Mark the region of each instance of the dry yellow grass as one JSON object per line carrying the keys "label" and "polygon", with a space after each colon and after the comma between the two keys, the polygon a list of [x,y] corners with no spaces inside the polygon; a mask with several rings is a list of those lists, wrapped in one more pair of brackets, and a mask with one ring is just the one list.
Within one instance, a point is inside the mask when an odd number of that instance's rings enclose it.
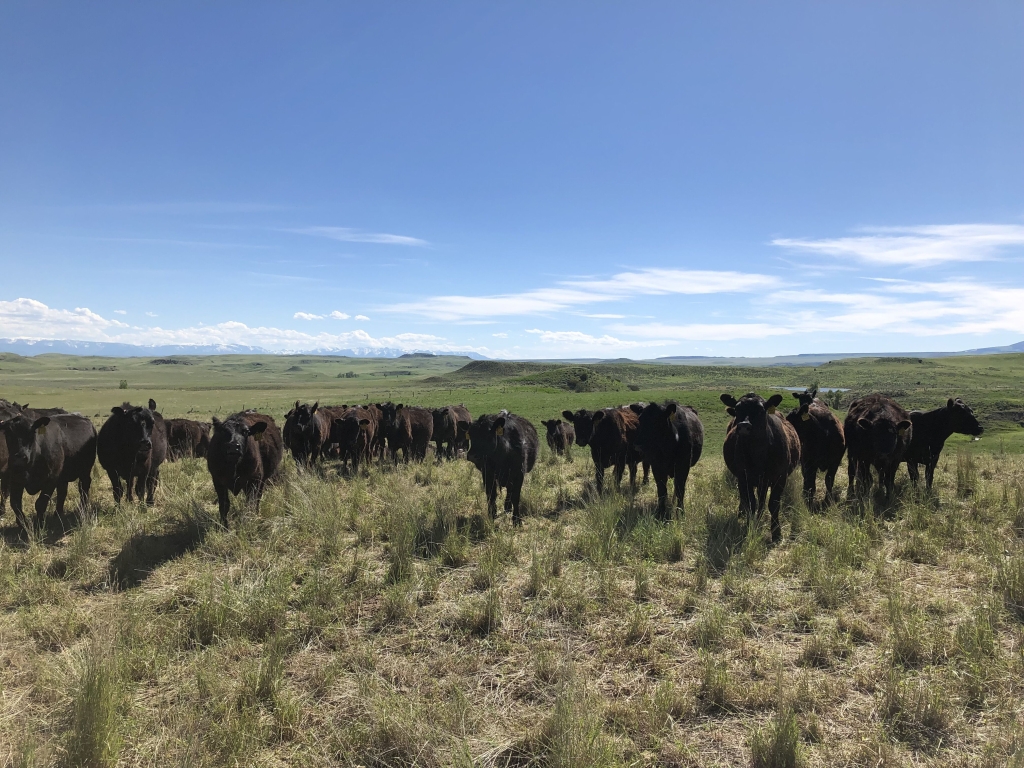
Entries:
{"label": "dry yellow grass", "polygon": [[291,463],[256,517],[236,503],[232,531],[220,530],[205,464],[191,460],[166,466],[156,508],[114,506],[105,480],[95,482],[94,510],[82,519],[52,520],[49,533],[26,546],[9,527],[0,557],[0,759],[10,765],[351,765],[1006,766],[1024,741],[1021,707],[1024,676],[1024,460],[1018,457],[944,457],[937,475],[937,498],[913,497],[905,484],[891,510],[842,504],[813,515],[801,507],[796,477],[783,519],[785,540],[771,548],[763,528],[746,534],[736,517],[737,499],[718,456],[705,457],[691,476],[685,520],[654,522],[654,488],[593,499],[590,458],[578,450],[574,463],[543,457],[524,490],[526,525],[514,530],[507,519],[487,520],[479,476],[467,461],[373,470],[368,478],[296,473]]}

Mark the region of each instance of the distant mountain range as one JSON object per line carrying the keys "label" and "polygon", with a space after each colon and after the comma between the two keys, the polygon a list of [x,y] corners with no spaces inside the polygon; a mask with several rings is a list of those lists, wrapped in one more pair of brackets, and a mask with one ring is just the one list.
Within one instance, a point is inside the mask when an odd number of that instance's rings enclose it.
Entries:
{"label": "distant mountain range", "polygon": [[395,358],[410,354],[456,355],[476,359],[488,359],[474,352],[437,352],[428,349],[411,351],[403,349],[383,347],[295,349],[284,352],[276,352],[262,348],[245,345],[140,345],[72,340],[0,339],[0,352],[11,352],[25,356],[32,356],[49,353],[83,356],[130,357],[160,357],[176,355],[268,354],[300,354],[322,356]]}

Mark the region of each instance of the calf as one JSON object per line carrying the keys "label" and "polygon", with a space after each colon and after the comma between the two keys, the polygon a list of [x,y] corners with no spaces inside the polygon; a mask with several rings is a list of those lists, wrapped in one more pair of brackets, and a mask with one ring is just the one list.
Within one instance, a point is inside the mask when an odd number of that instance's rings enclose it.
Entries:
{"label": "calf", "polygon": [[872,481],[870,469],[875,466],[886,500],[890,499],[894,489],[895,475],[899,465],[904,459],[912,439],[913,425],[910,414],[889,397],[879,394],[871,394],[851,402],[844,424],[844,431],[847,444],[849,485],[848,496],[852,496],[855,490],[860,495],[866,494],[870,489]]}
{"label": "calf", "polygon": [[371,458],[375,438],[376,420],[372,413],[363,407],[353,406],[345,410],[341,416],[336,416],[333,423],[330,439],[331,444],[337,444],[342,457],[351,457],[353,471],[358,472],[360,461],[365,458],[368,462]]}
{"label": "calf", "polygon": [[571,448],[575,440],[575,429],[571,423],[563,422],[562,419],[553,419],[540,422],[546,427],[546,438],[549,449],[559,455],[567,455],[571,461]]}
{"label": "calf", "polygon": [[413,406],[395,405],[391,402],[377,405],[382,414],[382,423],[386,432],[388,447],[393,462],[397,465],[399,449],[403,454],[403,462],[408,463],[410,457],[417,461],[424,461],[427,448],[432,436],[433,418],[429,409]]}
{"label": "calf", "polygon": [[984,431],[971,409],[963,400],[950,398],[945,406],[926,412],[914,411],[909,414],[913,425],[911,440],[905,455],[909,474],[913,487],[917,487],[919,479],[918,464],[924,464],[926,488],[929,492],[932,487],[934,471],[945,442],[954,432],[979,437]]}
{"label": "calf", "polygon": [[111,414],[100,429],[97,441],[97,453],[100,464],[107,473],[111,483],[115,503],[120,503],[124,491],[121,484],[122,477],[126,483],[128,501],[133,502],[132,484],[135,480],[135,495],[149,505],[153,505],[161,464],[165,461],[167,453],[167,436],[163,418],[156,410],[156,403],[151,399],[147,407],[132,406],[128,403],[111,408]]}
{"label": "calf", "polygon": [[690,406],[681,406],[670,400],[663,406],[653,403],[645,406],[639,416],[634,445],[653,470],[658,493],[658,515],[663,518],[667,517],[667,478],[674,478],[675,506],[683,513],[685,489],[690,469],[696,464],[702,453],[705,432],[696,410]]}
{"label": "calf", "polygon": [[283,453],[283,443],[282,436],[272,417],[251,411],[234,414],[222,422],[214,416],[213,431],[207,456],[207,462],[217,496],[222,524],[227,528],[230,505],[229,493],[235,495],[244,492],[249,502],[254,503],[257,513],[265,486],[276,477]]}
{"label": "calf", "polygon": [[181,419],[164,419],[168,448],[167,460],[172,461],[187,457],[201,458],[206,456],[208,451],[210,426],[209,424],[181,418]]}
{"label": "calf", "polygon": [[641,457],[634,447],[633,442],[638,423],[638,416],[627,407],[589,411],[580,408],[576,413],[566,410],[561,414],[573,424],[577,444],[583,447],[590,446],[592,458],[595,466],[595,481],[598,494],[602,493],[605,468],[614,466],[614,477],[616,488],[620,486],[625,467],[629,466],[631,488],[635,488],[636,470]]}
{"label": "calf", "polygon": [[455,410],[458,422],[458,429],[455,447],[456,453],[460,450],[465,452],[469,450],[470,445],[469,438],[469,428],[473,420],[469,410],[462,404],[451,406]]}
{"label": "calf", "polygon": [[504,508],[507,514],[511,510],[513,525],[520,525],[522,521],[520,508],[521,490],[526,474],[531,471],[535,464],[539,446],[537,433],[531,422],[522,417],[503,411],[495,415],[481,415],[469,428],[470,447],[466,457],[481,471],[490,516],[495,519],[497,511],[497,495],[500,487],[506,489]]}
{"label": "calf", "polygon": [[288,447],[298,465],[308,466],[319,460],[328,441],[335,414],[330,413],[327,409],[321,409],[317,400],[312,406],[296,401],[295,406],[286,417],[286,432],[288,436]]}
{"label": "calf", "polygon": [[452,405],[431,410],[433,424],[432,429],[432,439],[435,444],[435,454],[439,461],[443,457],[454,458],[459,434],[458,414]]}
{"label": "calf", "polygon": [[846,450],[846,444],[843,426],[826,403],[816,397],[817,387],[800,393],[795,392],[791,395],[799,401],[798,407],[790,412],[786,418],[795,429],[800,439],[804,500],[809,508],[813,507],[816,490],[816,476],[819,471],[824,472],[826,504],[837,500],[834,490],[834,480]]}
{"label": "calf", "polygon": [[26,491],[29,495],[39,494],[35,504],[36,513],[35,524],[37,529],[42,527],[49,500],[56,490],[56,512],[62,516],[69,482],[77,480],[81,506],[84,510],[88,504],[92,468],[96,460],[97,436],[95,428],[87,418],[74,414],[34,417],[21,413],[0,422],[8,455],[8,478],[12,508],[19,524],[27,531],[28,524],[23,512],[22,497]]}
{"label": "calf", "polygon": [[[32,409],[27,405],[20,405],[15,402],[13,403],[0,398],[0,420],[13,418],[21,414],[33,420],[40,417],[58,415],[68,413],[63,409],[59,408],[41,409]],[[0,517],[4,514],[9,493],[8,470],[8,454],[5,440],[0,439]]]}
{"label": "calf", "polygon": [[720,399],[727,407],[727,413],[733,417],[728,426],[723,451],[726,466],[739,483],[740,511],[746,514],[748,529],[754,513],[760,517],[767,502],[770,514],[771,540],[777,543],[781,538],[781,525],[779,519],[781,500],[788,478],[800,461],[800,440],[793,426],[775,410],[782,401],[782,394],[775,394],[766,401],[754,392],[737,399],[732,394],[722,394]]}

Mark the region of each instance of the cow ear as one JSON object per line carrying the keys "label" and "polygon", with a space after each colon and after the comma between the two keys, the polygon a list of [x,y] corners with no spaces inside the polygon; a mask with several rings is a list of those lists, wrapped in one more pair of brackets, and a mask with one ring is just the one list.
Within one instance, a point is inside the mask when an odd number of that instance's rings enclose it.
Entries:
{"label": "cow ear", "polygon": [[638,403],[633,403],[628,406],[631,411],[637,415],[641,414],[643,410],[643,406]]}
{"label": "cow ear", "polygon": [[506,419],[504,416],[500,416],[495,419],[493,426],[494,431],[499,435],[503,433],[504,427],[506,423]]}
{"label": "cow ear", "polygon": [[794,393],[791,393],[792,397],[799,400],[801,396],[801,393],[796,392],[792,392]]}
{"label": "cow ear", "polygon": [[116,415],[124,415],[124,409],[119,406],[115,406],[110,409],[111,414]]}
{"label": "cow ear", "polygon": [[868,419],[864,418],[860,418],[857,422],[858,426],[863,429],[871,429],[872,424]]}
{"label": "cow ear", "polygon": [[949,408],[953,408],[955,404],[955,400],[953,398],[949,398],[947,402],[947,407]]}
{"label": "cow ear", "polygon": [[566,420],[571,421],[573,420],[573,415],[571,411],[567,410],[563,410],[562,415],[562,416],[566,418]]}
{"label": "cow ear", "polygon": [[605,417],[605,413],[603,410],[599,410],[594,413],[593,419],[593,423],[597,424],[596,423],[601,420]]}
{"label": "cow ear", "polygon": [[557,425],[558,425],[562,423],[562,420],[558,418],[551,420]]}
{"label": "cow ear", "polygon": [[311,412],[311,413],[315,413],[317,411],[318,407],[318,401],[316,401],[312,407]]}
{"label": "cow ear", "polygon": [[297,410],[299,409],[300,405],[300,404],[299,400],[296,400],[295,403],[294,409]]}
{"label": "cow ear", "polygon": [[897,430],[900,432],[904,432],[912,427],[913,423],[909,420],[901,420],[897,425]]}
{"label": "cow ear", "polygon": [[211,422],[214,428],[215,427],[220,426],[222,422],[220,421],[218,417],[214,416],[212,416],[212,422]]}
{"label": "cow ear", "polygon": [[733,407],[737,404],[736,398],[730,394],[726,393],[719,396],[722,403],[728,406]]}
{"label": "cow ear", "polygon": [[157,410],[157,405],[154,399],[150,398],[148,402],[148,406],[149,410],[153,410],[153,411]]}
{"label": "cow ear", "polygon": [[780,394],[776,393],[769,398],[766,402],[767,408],[772,409],[777,408],[781,403],[784,397]]}
{"label": "cow ear", "polygon": [[548,427],[553,423],[551,420],[542,420],[541,423],[543,426]]}
{"label": "cow ear", "polygon": [[341,425],[343,424],[345,420],[341,418],[336,418],[332,421],[334,425]]}
{"label": "cow ear", "polygon": [[257,435],[262,433],[266,430],[268,425],[267,422],[258,421],[251,425],[248,430],[250,435]]}
{"label": "cow ear", "polygon": [[36,420],[32,425],[32,430],[37,431],[42,429],[46,427],[51,421],[49,417],[43,416]]}
{"label": "cow ear", "polygon": [[402,405],[404,404],[398,404],[396,408],[396,412],[402,410],[404,406]]}
{"label": "cow ear", "polygon": [[668,403],[665,408],[667,415],[673,414],[677,412],[677,403]]}
{"label": "cow ear", "polygon": [[727,414],[734,417],[736,416],[735,408],[729,406],[726,410]]}
{"label": "cow ear", "polygon": [[366,418],[363,418],[359,420],[359,425],[362,426],[366,426],[370,424],[370,420]]}
{"label": "cow ear", "polygon": [[808,393],[812,399],[816,397],[818,393],[818,386],[814,386]]}

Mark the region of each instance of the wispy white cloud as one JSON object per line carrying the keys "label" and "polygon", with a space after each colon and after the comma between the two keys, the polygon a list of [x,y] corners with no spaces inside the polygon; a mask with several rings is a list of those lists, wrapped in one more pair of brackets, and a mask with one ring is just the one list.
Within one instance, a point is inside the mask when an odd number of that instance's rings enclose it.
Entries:
{"label": "wispy white cloud", "polygon": [[759,339],[795,333],[793,328],[783,325],[768,323],[756,323],[688,324],[674,325],[655,322],[642,324],[613,324],[609,329],[624,335],[649,339],[657,339],[665,344],[665,340],[678,341],[726,341],[740,339]]}
{"label": "wispy white cloud", "polygon": [[287,231],[305,235],[322,237],[343,242],[372,243],[411,246],[425,246],[429,245],[428,241],[414,237],[384,233],[363,232],[354,228],[325,226],[314,226],[285,230]]}
{"label": "wispy white cloud", "polygon": [[1005,248],[1024,245],[1024,225],[965,224],[878,228],[865,228],[863,235],[847,237],[819,239],[778,238],[772,241],[774,245],[800,251],[808,251],[843,258],[851,258],[877,265],[928,266],[950,262],[971,262],[997,259]]}
{"label": "wispy white cloud", "polygon": [[127,310],[114,310],[114,314],[125,315],[127,314]]}
{"label": "wispy white cloud", "polygon": [[148,311],[144,314],[148,317],[154,318],[158,316],[155,312]]}
{"label": "wispy white cloud", "polygon": [[581,316],[594,319],[624,319],[627,315],[610,313],[581,313]]}
{"label": "wispy white cloud", "polygon": [[743,293],[775,289],[782,284],[778,278],[761,274],[724,271],[657,269],[644,269],[636,272],[623,272],[604,280],[596,279],[561,281],[557,287],[536,289],[519,293],[477,296],[455,295],[433,297],[420,301],[390,305],[386,311],[421,315],[435,320],[458,321],[505,316],[545,314],[592,303],[622,300],[640,295]]}
{"label": "wispy white cloud", "polygon": [[336,310],[330,313],[329,317],[333,319],[340,320],[345,320],[350,319],[350,315]]}
{"label": "wispy white cloud", "polygon": [[77,308],[73,310],[55,309],[33,299],[21,298],[11,301],[0,301],[0,336],[11,338],[15,337],[34,338],[90,339],[108,332],[132,328],[127,323],[103,317],[87,308]]}
{"label": "wispy white cloud", "polygon": [[557,345],[562,347],[605,348],[631,349],[642,347],[662,346],[671,342],[665,341],[632,341],[622,340],[609,335],[595,336],[577,331],[551,331],[539,329],[527,329],[526,332],[537,335],[542,343]]}
{"label": "wispy white cloud", "polygon": [[368,321],[371,319],[367,316],[362,314],[357,314],[354,319],[358,321]]}
{"label": "wispy white cloud", "polygon": [[294,313],[293,319],[307,320],[305,321],[319,320],[324,319],[324,316],[316,314],[304,312],[299,311]]}
{"label": "wispy white cloud", "polygon": [[499,338],[508,338],[508,334],[504,332],[498,332],[500,333],[496,333],[490,334],[494,337]]}

